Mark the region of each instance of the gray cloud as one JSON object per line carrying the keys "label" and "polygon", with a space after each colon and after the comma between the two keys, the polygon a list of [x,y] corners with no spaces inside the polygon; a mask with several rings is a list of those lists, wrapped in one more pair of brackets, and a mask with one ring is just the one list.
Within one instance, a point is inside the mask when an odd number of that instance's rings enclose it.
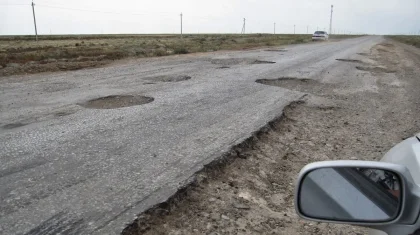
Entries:
{"label": "gray cloud", "polygon": [[[273,33],[273,23],[276,22],[276,33],[292,33],[296,24],[296,33],[306,33],[307,29],[311,32],[317,29],[328,29],[329,25],[330,5],[334,3],[334,20],[333,27],[334,31],[359,33],[380,34],[395,34],[420,33],[420,1],[416,0],[320,0],[296,0],[292,1],[274,0],[185,0],[162,0],[146,1],[124,0],[117,1],[99,0],[84,1],[80,0],[67,1],[61,0],[35,0],[38,26],[40,34],[51,34],[128,33],[178,33],[180,29],[180,12],[184,13],[184,33],[240,33],[242,26],[242,19],[247,18],[247,33]],[[0,0],[0,34],[6,35],[13,34],[33,34],[33,22],[30,1],[26,0]]]}

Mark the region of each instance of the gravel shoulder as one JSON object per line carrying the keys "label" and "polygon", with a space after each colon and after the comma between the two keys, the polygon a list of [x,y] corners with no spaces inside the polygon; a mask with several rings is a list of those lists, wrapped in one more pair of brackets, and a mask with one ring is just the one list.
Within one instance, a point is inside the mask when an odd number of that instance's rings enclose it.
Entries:
{"label": "gravel shoulder", "polygon": [[264,79],[257,82],[270,86],[280,87],[307,94],[304,98],[286,107],[283,116],[273,121],[251,138],[232,149],[223,162],[210,166],[197,175],[195,184],[181,191],[170,200],[140,215],[136,222],[127,227],[123,234],[127,235],[138,234],[318,234],[366,234],[367,230],[358,227],[311,222],[299,219],[295,214],[293,205],[294,183],[298,172],[305,164],[316,161],[341,159],[364,160],[379,160],[390,148],[404,139],[415,135],[420,129],[420,81],[418,77],[420,73],[420,50],[391,40],[387,40],[340,62],[352,65],[346,70],[329,68],[318,74],[301,79],[291,76],[278,79]]}

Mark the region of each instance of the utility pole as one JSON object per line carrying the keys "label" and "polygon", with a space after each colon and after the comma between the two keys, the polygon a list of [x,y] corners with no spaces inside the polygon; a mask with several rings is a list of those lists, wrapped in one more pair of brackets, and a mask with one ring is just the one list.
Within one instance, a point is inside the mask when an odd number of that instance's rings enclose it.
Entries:
{"label": "utility pole", "polygon": [[181,22],[181,39],[183,36],[183,15],[181,12],[180,16]]}
{"label": "utility pole", "polygon": [[296,34],[296,30],[295,32],[296,25],[294,25],[294,34]]}
{"label": "utility pole", "polygon": [[333,11],[333,5],[331,5],[331,9],[330,24],[329,33],[331,36],[332,32],[332,25]]}
{"label": "utility pole", "polygon": [[36,41],[38,41],[37,27],[36,22],[35,12],[34,7],[35,5],[33,1],[32,0],[32,5],[31,3],[33,12],[34,23],[35,31]]}
{"label": "utility pole", "polygon": [[274,34],[276,34],[276,23],[274,21]]}
{"label": "utility pole", "polygon": [[244,17],[243,22],[243,27],[241,33],[241,34],[245,34],[246,24],[246,20]]}

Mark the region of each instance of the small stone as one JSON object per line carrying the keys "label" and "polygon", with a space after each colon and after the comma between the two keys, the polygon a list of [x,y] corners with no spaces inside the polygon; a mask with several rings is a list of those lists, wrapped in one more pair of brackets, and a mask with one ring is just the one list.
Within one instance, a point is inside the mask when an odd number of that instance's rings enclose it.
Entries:
{"label": "small stone", "polygon": [[209,202],[214,202],[218,199],[214,198],[211,198],[210,197]]}
{"label": "small stone", "polygon": [[350,160],[358,160],[358,158],[356,157],[351,157]]}
{"label": "small stone", "polygon": [[221,218],[225,220],[229,220],[230,218],[229,217],[225,215],[221,215]]}
{"label": "small stone", "polygon": [[0,69],[4,68],[2,67],[4,66],[0,65]]}

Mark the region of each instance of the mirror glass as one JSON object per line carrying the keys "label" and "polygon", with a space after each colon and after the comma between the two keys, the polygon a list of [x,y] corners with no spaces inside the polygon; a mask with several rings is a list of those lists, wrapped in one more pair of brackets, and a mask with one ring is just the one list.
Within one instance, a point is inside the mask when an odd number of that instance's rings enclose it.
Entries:
{"label": "mirror glass", "polygon": [[306,174],[301,182],[298,198],[298,205],[301,213],[310,218],[339,221],[366,222],[382,222],[394,220],[398,215],[401,202],[400,178],[393,172],[379,169],[359,168],[349,168],[341,167],[339,168],[323,168],[317,169]]}

